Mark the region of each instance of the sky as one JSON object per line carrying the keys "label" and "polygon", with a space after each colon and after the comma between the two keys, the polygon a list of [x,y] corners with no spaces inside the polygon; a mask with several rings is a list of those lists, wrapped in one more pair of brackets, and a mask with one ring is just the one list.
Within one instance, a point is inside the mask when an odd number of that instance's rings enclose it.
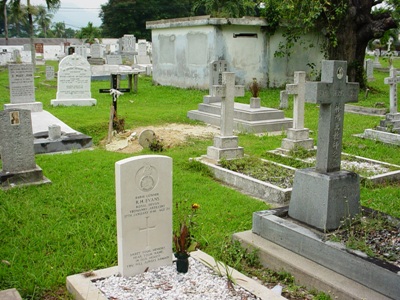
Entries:
{"label": "sky", "polygon": [[[65,22],[65,26],[76,30],[87,26],[88,22],[92,22],[93,26],[97,27],[101,25],[101,20],[98,16],[101,10],[100,5],[108,3],[108,0],[60,0],[61,4],[60,8],[54,16],[52,20],[53,23],[60,22]],[[31,0],[31,5],[42,5],[46,6],[45,0]]]}

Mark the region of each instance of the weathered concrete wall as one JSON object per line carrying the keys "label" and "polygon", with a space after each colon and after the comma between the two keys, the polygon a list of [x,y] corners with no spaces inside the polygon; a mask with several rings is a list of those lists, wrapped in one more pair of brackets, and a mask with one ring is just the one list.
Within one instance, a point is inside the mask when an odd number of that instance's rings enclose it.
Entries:
{"label": "weathered concrete wall", "polygon": [[[265,19],[259,18],[248,18],[234,19],[212,18],[208,16],[176,19],[147,22],[147,28],[152,30],[153,56],[153,80],[156,84],[169,85],[186,88],[208,89],[209,79],[209,64],[216,60],[226,60],[228,64],[228,71],[235,72],[236,76],[236,83],[248,86],[255,77],[261,86],[279,87],[293,81],[294,71],[306,71],[309,75],[313,70],[317,74],[320,69],[320,63],[323,58],[319,44],[323,38],[312,35],[304,37],[290,50],[291,56],[275,57],[274,54],[285,40],[279,31],[270,37],[265,31],[266,25]],[[313,48],[306,47],[311,43],[315,44]],[[309,66],[315,64],[315,70]]]}

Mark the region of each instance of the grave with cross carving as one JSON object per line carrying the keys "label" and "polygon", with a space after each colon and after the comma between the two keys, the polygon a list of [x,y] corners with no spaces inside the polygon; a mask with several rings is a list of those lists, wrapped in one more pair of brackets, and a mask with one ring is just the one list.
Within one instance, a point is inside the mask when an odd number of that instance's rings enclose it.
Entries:
{"label": "grave with cross carving", "polygon": [[392,67],[390,69],[390,77],[386,77],[384,80],[384,83],[389,85],[390,93],[389,92],[390,106],[390,112],[385,116],[385,120],[380,120],[380,125],[376,127],[377,130],[395,133],[400,133],[400,114],[398,111],[398,104],[397,85],[400,81],[400,77],[396,69]]}
{"label": "grave with cross carving", "polygon": [[214,145],[207,148],[207,157],[214,160],[218,161],[222,159],[235,159],[243,156],[244,149],[238,146],[238,137],[233,135],[234,123],[234,98],[240,96],[244,96],[244,86],[235,86],[235,74],[230,72],[224,72],[222,75],[222,85],[213,85],[213,94],[221,98],[221,124],[220,122],[221,132],[219,136],[214,137]]}
{"label": "grave with cross carving", "polygon": [[309,138],[309,129],[304,127],[304,117],[305,95],[306,73],[302,71],[294,72],[294,84],[286,84],[286,90],[287,94],[292,95],[294,99],[293,112],[293,128],[288,128],[287,133],[287,138],[282,140],[281,148],[285,150],[290,150],[298,148],[311,149],[313,148],[313,139]]}
{"label": "grave with cross carving", "polygon": [[332,230],[338,228],[342,220],[355,215],[361,211],[359,202],[360,196],[359,177],[356,173],[340,170],[344,113],[344,106],[346,102],[357,102],[359,88],[358,83],[348,83],[346,74],[347,62],[343,61],[323,61],[321,82],[307,82],[306,87],[306,101],[320,104],[318,128],[317,159],[316,167],[296,171],[288,214],[293,218],[322,230]]}
{"label": "grave with cross carving", "polygon": [[119,161],[115,164],[116,180],[116,199],[118,254],[118,270],[122,276],[127,277],[142,273],[149,269],[172,264],[172,159],[166,156],[154,155],[142,155],[144,156],[133,157]]}

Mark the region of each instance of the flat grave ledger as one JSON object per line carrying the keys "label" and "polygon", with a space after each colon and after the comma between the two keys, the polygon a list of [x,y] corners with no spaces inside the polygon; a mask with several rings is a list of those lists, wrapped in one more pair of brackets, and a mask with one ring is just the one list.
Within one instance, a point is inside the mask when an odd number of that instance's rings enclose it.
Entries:
{"label": "flat grave ledger", "polygon": [[81,56],[76,54],[66,56],[62,59],[59,65],[57,91],[56,100],[51,100],[51,104],[54,106],[62,105],[67,106],[75,105],[80,106],[89,106],[96,105],[97,101],[91,97],[91,72],[90,65],[86,59]]}
{"label": "flat grave ledger", "polygon": [[127,277],[142,273],[147,269],[152,269],[172,263],[172,158],[158,155],[146,155],[125,159],[115,164],[116,178],[117,233],[118,247],[118,267],[120,275]]}

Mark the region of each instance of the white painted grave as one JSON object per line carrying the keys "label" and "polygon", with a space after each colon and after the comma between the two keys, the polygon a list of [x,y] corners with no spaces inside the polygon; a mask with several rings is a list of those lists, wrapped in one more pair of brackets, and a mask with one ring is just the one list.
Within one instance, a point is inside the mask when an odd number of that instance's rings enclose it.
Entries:
{"label": "white painted grave", "polygon": [[106,61],[108,65],[122,65],[122,56],[118,54],[111,54],[106,56]]}
{"label": "white painted grave", "polygon": [[118,269],[120,274],[125,277],[136,275],[144,272],[148,269],[152,269],[172,263],[172,158],[158,155],[145,155],[130,158],[119,161],[115,164],[116,180],[117,239],[118,243]]}
{"label": "white painted grave", "polygon": [[66,106],[70,106],[74,105],[79,106],[89,106],[96,105],[97,101],[91,97],[91,72],[90,65],[87,60],[83,57],[74,53],[63,58],[59,65],[57,91],[56,99],[51,100],[51,105],[56,106],[62,105]]}

